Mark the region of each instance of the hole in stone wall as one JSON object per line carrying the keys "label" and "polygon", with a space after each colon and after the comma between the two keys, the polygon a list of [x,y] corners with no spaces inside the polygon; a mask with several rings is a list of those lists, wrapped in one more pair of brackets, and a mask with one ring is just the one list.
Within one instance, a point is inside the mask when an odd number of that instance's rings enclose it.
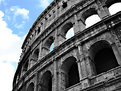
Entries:
{"label": "hole in stone wall", "polygon": [[48,71],[44,73],[42,77],[40,85],[41,87],[40,91],[52,91],[52,80],[51,73],[52,72]]}
{"label": "hole in stone wall", "polygon": [[54,37],[52,36],[50,36],[46,41],[44,45],[44,46],[48,52],[53,50],[54,46]]}
{"label": "hole in stone wall", "polygon": [[94,60],[95,65],[97,74],[101,74],[99,73],[105,72],[113,68],[118,66],[118,64],[114,54],[111,48],[105,48],[101,50],[97,53],[96,54]]}
{"label": "hole in stone wall", "polygon": [[36,49],[33,55],[33,60],[36,61],[38,60],[39,54],[39,49]]}
{"label": "hole in stone wall", "polygon": [[38,34],[40,33],[40,27],[38,27],[37,35]]}
{"label": "hole in stone wall", "polygon": [[118,63],[115,56],[111,46],[107,41],[99,41],[97,42],[91,46],[90,51],[90,57],[92,61],[93,63],[94,61],[94,65],[95,67],[94,72],[96,72],[96,74],[101,74],[99,73],[105,72],[109,70],[118,66]]}
{"label": "hole in stone wall", "polygon": [[111,15],[115,14],[120,11],[121,11],[121,3],[116,3],[114,4],[109,7],[109,11]]}
{"label": "hole in stone wall", "polygon": [[66,39],[68,39],[74,36],[74,32],[73,28],[74,27],[70,28],[66,34]]}
{"label": "hole in stone wall", "polygon": [[[62,66],[62,71],[63,71],[62,75],[63,73],[63,78],[61,78],[65,80],[64,81],[63,83],[65,84],[65,88],[67,88],[78,83],[79,81],[79,77],[78,66],[76,62],[76,58],[72,57],[68,57],[70,58],[67,58],[64,62]],[[72,79],[73,78],[75,79]]]}
{"label": "hole in stone wall", "polygon": [[34,91],[34,83],[31,83],[28,87],[27,91]]}
{"label": "hole in stone wall", "polygon": [[98,15],[95,14],[87,18],[85,22],[86,26],[87,29],[89,27],[100,21],[100,19]]}
{"label": "hole in stone wall", "polygon": [[54,47],[54,43],[52,43],[50,47],[50,51],[52,51]]}
{"label": "hole in stone wall", "polygon": [[70,21],[69,23],[66,23],[62,28],[61,34],[64,38],[65,36],[65,39],[69,39],[70,38],[73,36],[74,36],[74,30],[73,25]]}
{"label": "hole in stone wall", "polygon": [[28,69],[28,60],[24,65],[23,67],[23,71],[27,71]]}
{"label": "hole in stone wall", "polygon": [[63,2],[62,5],[63,8],[66,8],[67,6],[67,2]]}
{"label": "hole in stone wall", "polygon": [[[68,86],[66,87],[69,87],[79,82],[79,76],[77,63],[73,63],[69,70],[68,75],[69,80],[68,81]],[[73,78],[75,79],[72,79]]]}

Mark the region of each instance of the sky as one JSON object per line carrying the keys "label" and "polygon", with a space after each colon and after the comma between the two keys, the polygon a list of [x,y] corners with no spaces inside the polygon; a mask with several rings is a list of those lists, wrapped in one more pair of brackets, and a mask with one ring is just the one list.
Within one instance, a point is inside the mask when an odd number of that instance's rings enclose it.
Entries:
{"label": "sky", "polygon": [[12,89],[12,83],[13,79],[20,56],[21,52],[21,47],[24,39],[27,33],[37,18],[41,13],[52,1],[53,0],[0,0],[0,75],[0,90],[3,91],[11,91]]}
{"label": "sky", "polygon": [[[16,68],[18,64],[21,52],[21,47],[25,37],[30,28],[37,18],[41,13],[52,1],[53,0],[0,0],[0,75],[0,90],[3,91],[11,91],[12,89],[12,83],[13,79],[16,69]],[[96,22],[100,20],[92,17],[92,22],[86,25],[88,25],[89,26],[93,24],[94,18]],[[69,39],[71,35],[75,35],[72,32],[72,28],[69,34],[67,34],[67,35]],[[114,9],[111,9],[114,14],[117,8],[112,8]],[[119,6],[117,5],[113,6],[118,6],[118,11],[119,10],[121,10],[121,9],[119,9],[120,6],[121,4]]]}

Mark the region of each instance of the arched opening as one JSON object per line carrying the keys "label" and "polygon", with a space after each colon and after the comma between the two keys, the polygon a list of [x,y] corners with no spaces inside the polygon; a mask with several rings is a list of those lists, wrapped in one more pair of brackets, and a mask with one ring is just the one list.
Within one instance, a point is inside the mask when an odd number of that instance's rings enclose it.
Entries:
{"label": "arched opening", "polygon": [[54,46],[54,37],[51,36],[51,38],[50,36],[46,43],[47,45],[48,50],[51,51],[53,50]]}
{"label": "arched opening", "polygon": [[62,2],[62,7],[65,8],[67,7],[67,2],[65,1]]}
{"label": "arched opening", "polygon": [[112,4],[109,8],[109,11],[111,15],[115,14],[120,11],[121,11],[121,1],[120,3],[116,3]]}
{"label": "arched opening", "polygon": [[52,51],[54,47],[54,43],[52,43],[50,47],[50,51]]}
{"label": "arched opening", "polygon": [[66,34],[66,39],[68,39],[74,36],[74,31],[73,27],[71,28],[70,28]]}
{"label": "arched opening", "polygon": [[39,56],[39,49],[36,49],[33,54],[33,60],[36,61],[38,60]]}
{"label": "arched opening", "polygon": [[[68,57],[70,58],[67,58],[64,62],[62,66],[62,71],[63,73],[62,74],[64,75],[62,79],[66,79],[62,81],[66,81],[62,83],[65,83],[65,86],[63,87],[67,88],[78,83],[79,83],[79,77],[78,66],[76,62],[76,58],[72,57]],[[73,78],[75,79],[72,79]]]}
{"label": "arched opening", "polygon": [[74,37],[74,30],[73,25],[70,21],[69,23],[65,24],[62,29],[61,35],[65,37],[65,39],[68,39],[72,37],[73,35]]}
{"label": "arched opening", "polygon": [[[68,72],[69,82],[68,86],[67,87],[71,86],[79,82],[79,78],[78,67],[76,62],[74,62],[70,68]],[[72,79],[73,78],[75,79]]]}
{"label": "arched opening", "polygon": [[45,42],[42,48],[43,55],[45,55],[52,51],[54,48],[54,37],[52,36],[48,37],[44,42]]}
{"label": "arched opening", "polygon": [[41,87],[40,91],[52,91],[52,75],[50,71],[48,71],[44,73],[41,79],[40,85]]}
{"label": "arched opening", "polygon": [[86,29],[87,28],[93,25],[101,20],[99,16],[98,17],[97,9],[94,7],[92,7],[83,12],[82,16],[82,20],[85,24]]}
{"label": "arched opening", "polygon": [[27,89],[27,91],[34,91],[34,83],[30,83],[30,84]]}
{"label": "arched opening", "polygon": [[115,67],[119,66],[113,51],[111,45],[106,41],[99,41],[97,42],[91,46],[90,51],[90,57],[92,60],[95,66],[95,68],[94,66],[96,74],[101,74],[99,73],[105,72]]}
{"label": "arched opening", "polygon": [[37,32],[38,35],[40,33],[40,29],[42,28],[38,27]]}
{"label": "arched opening", "polygon": [[28,60],[24,63],[23,67],[23,71],[26,72],[28,69]]}
{"label": "arched opening", "polygon": [[93,15],[87,18],[85,22],[86,26],[86,28],[87,28],[95,24],[100,21],[100,19],[98,15],[96,14]]}

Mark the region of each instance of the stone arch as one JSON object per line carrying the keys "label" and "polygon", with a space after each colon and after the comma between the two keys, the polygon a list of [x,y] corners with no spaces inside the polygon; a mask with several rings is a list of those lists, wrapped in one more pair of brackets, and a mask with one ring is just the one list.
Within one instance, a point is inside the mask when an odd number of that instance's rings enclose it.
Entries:
{"label": "stone arch", "polygon": [[89,45],[86,44],[86,46],[87,46],[89,47],[85,49],[89,50],[92,45],[99,41],[107,41],[111,46],[114,42],[113,38],[110,33],[106,33],[102,35],[95,38],[91,41],[87,44]]}
{"label": "stone arch", "polygon": [[[42,50],[43,55],[45,55],[49,53],[49,52],[53,50],[54,46],[54,42],[55,38],[52,36],[48,37],[43,43]],[[51,49],[50,50],[50,48],[51,48]]]}
{"label": "stone arch", "polygon": [[92,8],[86,9],[84,12],[83,10],[82,17],[84,23],[85,21],[88,17],[92,15],[97,14],[97,11],[95,7],[90,7]]}
{"label": "stone arch", "polygon": [[106,0],[105,2],[105,6],[109,7],[108,8],[112,5],[116,3],[121,2],[120,0]]}
{"label": "stone arch", "polygon": [[53,42],[54,44],[54,38],[55,37],[51,36],[45,41],[44,47],[45,47],[49,50],[51,45],[52,45]]}
{"label": "stone arch", "polygon": [[23,65],[22,71],[25,73],[27,71],[29,67],[29,60],[27,60]]}
{"label": "stone arch", "polygon": [[109,11],[111,15],[115,14],[120,11],[121,11],[121,6],[120,8],[121,4],[121,1],[116,1],[118,2],[114,2],[110,4],[112,5],[108,6]]}
{"label": "stone arch", "polygon": [[40,86],[40,91],[52,91],[52,73],[50,71],[46,71],[42,76],[39,84]]}
{"label": "stone arch", "polygon": [[34,61],[37,61],[39,57],[39,53],[40,51],[38,47],[37,49],[34,50],[36,51],[34,51],[32,56]]}
{"label": "stone arch", "polygon": [[[62,78],[61,76],[62,79],[61,80],[63,84],[62,83],[63,88],[67,88],[78,83],[79,83],[79,77],[78,66],[76,62],[77,61],[75,57],[71,56],[72,57],[69,57],[63,61],[62,65],[61,66],[61,74]],[[76,79],[71,79],[74,78]]]}
{"label": "stone arch", "polygon": [[34,91],[34,83],[32,83],[34,82],[30,83],[27,89],[27,91]]}
{"label": "stone arch", "polygon": [[72,22],[69,22],[64,25],[63,26],[61,30],[61,34],[64,38],[65,36],[65,40],[67,38],[66,35],[70,29],[72,29],[74,33],[73,26]]}
{"label": "stone arch", "polygon": [[95,74],[99,74],[103,72],[105,72],[113,68],[118,66],[118,63],[116,57],[110,44],[108,44],[110,43],[104,40],[100,40],[102,41],[99,41],[95,43],[92,45],[91,46],[89,50],[89,54],[91,61],[92,59]]}
{"label": "stone arch", "polygon": [[[82,20],[84,23],[86,28],[98,22],[99,20],[100,22],[100,16],[99,18],[98,13],[96,7],[92,7],[86,10],[82,13]],[[92,21],[91,20],[91,18],[95,19],[93,18],[97,19],[94,21]],[[90,23],[89,24],[91,25],[88,25],[88,22],[90,22],[91,21],[92,22]],[[88,20],[88,19],[89,19],[90,20]]]}

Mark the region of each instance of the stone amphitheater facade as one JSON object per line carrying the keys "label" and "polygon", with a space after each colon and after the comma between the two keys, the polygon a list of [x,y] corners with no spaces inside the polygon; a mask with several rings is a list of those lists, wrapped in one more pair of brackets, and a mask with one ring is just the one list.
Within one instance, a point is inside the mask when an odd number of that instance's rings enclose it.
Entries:
{"label": "stone amphitheater facade", "polygon": [[[30,29],[23,43],[22,47],[22,51],[19,62],[13,81],[13,87],[12,91],[121,91],[121,33],[121,13],[120,11],[113,15],[111,15],[109,11],[109,7],[114,4],[121,2],[121,0],[54,0],[40,15]],[[85,23],[86,19],[94,14],[99,15],[100,21],[91,26],[87,28]],[[70,39],[66,39],[66,35],[70,28],[73,28],[74,34]],[[53,43],[55,45],[51,51],[50,48]]]}

